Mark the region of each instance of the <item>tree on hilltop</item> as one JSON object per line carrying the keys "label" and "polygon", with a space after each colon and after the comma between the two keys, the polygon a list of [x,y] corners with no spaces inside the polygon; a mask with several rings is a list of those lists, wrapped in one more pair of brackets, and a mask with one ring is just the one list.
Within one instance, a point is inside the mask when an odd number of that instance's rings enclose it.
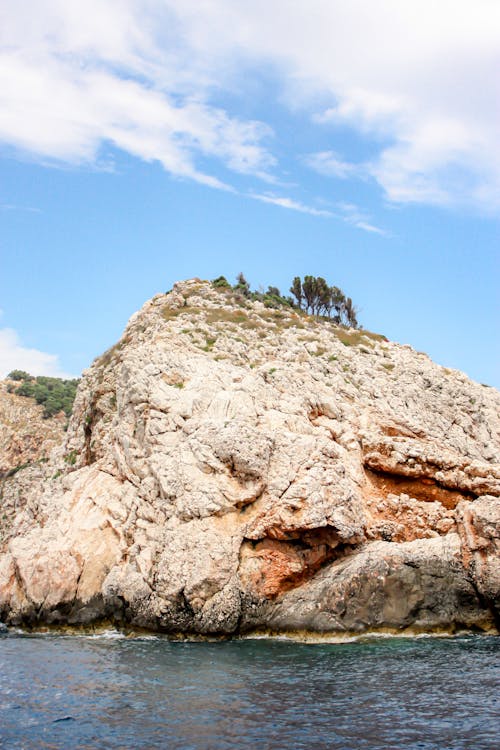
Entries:
{"label": "tree on hilltop", "polygon": [[294,277],[290,291],[295,298],[298,308],[313,315],[321,315],[333,319],[336,323],[358,328],[357,311],[351,299],[345,295],[338,286],[329,286],[324,277],[315,277],[311,275],[306,275],[302,282],[299,276]]}
{"label": "tree on hilltop", "polygon": [[241,271],[236,278],[237,282],[234,287],[235,291],[238,291],[245,296],[250,296],[250,286],[243,273]]}
{"label": "tree on hilltop", "polygon": [[225,277],[221,275],[215,279],[211,282],[214,287],[217,288],[231,288],[231,286]]}
{"label": "tree on hilltop", "polygon": [[305,301],[306,312],[310,312],[314,315],[314,305],[316,298],[316,290],[317,292],[316,279],[311,275],[305,275],[302,285],[302,289]]}
{"label": "tree on hilltop", "polygon": [[296,276],[293,280],[292,285],[289,291],[295,298],[297,300],[297,304],[300,310],[302,308],[303,294],[302,287],[302,283],[300,277]]}
{"label": "tree on hilltop", "polygon": [[356,328],[358,327],[357,314],[357,310],[353,304],[352,299],[349,297],[345,299],[343,312],[346,324],[352,327]]}
{"label": "tree on hilltop", "polygon": [[266,307],[278,309],[282,307],[294,307],[314,316],[321,316],[332,320],[337,324],[358,328],[357,309],[354,305],[351,298],[346,296],[338,286],[330,286],[324,278],[307,275],[302,279],[298,276],[294,277],[290,290],[292,297],[283,297],[278,287],[268,286],[267,291],[263,292],[263,287],[258,291],[251,291],[249,283],[241,271],[237,276],[235,284],[232,288],[223,275],[213,280],[212,284],[215,288],[232,290],[251,300],[262,302]]}

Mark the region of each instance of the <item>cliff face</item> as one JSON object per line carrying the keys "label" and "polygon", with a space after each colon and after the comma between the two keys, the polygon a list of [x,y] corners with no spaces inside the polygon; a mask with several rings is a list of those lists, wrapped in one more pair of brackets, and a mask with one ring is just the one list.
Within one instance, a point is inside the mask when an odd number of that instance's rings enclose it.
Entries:
{"label": "cliff face", "polygon": [[66,418],[63,413],[47,419],[43,417],[43,407],[38,405],[34,399],[24,397],[8,392],[8,385],[18,385],[9,381],[0,381],[0,477],[27,464],[47,459],[55,446],[62,444],[65,433]]}
{"label": "cliff face", "polygon": [[411,628],[424,631],[459,628],[494,629],[500,615],[500,393],[469,381],[464,374],[437,366],[424,355],[371,334],[339,328],[292,311],[272,310],[194,280],[176,284],[172,293],[155,297],[132,317],[121,340],[84,372],[62,455],[47,466],[44,482],[18,474],[9,480],[21,499],[20,511],[9,522],[0,551],[0,616],[10,623],[88,623],[102,619],[170,632],[230,634],[257,630],[332,632]]}
{"label": "cliff face", "polygon": [[[63,443],[67,419],[63,413],[47,419],[43,416],[44,408],[31,399],[8,392],[8,385],[18,385],[7,381],[0,381],[0,545],[8,535],[8,531],[17,513],[29,507],[29,497],[38,493],[40,488],[35,489],[43,480],[46,474],[45,465],[53,450]],[[19,476],[14,477],[19,471]]]}

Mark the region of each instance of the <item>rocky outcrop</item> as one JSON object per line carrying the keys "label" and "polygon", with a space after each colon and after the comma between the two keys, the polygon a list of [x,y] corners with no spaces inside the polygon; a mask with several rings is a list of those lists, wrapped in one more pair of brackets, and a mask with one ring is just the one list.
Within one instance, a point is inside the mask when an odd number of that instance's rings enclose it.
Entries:
{"label": "rocky outcrop", "polygon": [[63,441],[67,419],[63,413],[47,419],[43,416],[43,407],[37,404],[34,399],[23,397],[8,391],[8,386],[14,386],[19,384],[9,381],[0,381],[0,477],[27,465],[33,463],[46,460],[55,446],[60,445]]}
{"label": "rocky outcrop", "polygon": [[196,280],[176,284],[172,293],[155,297],[132,317],[121,340],[84,372],[63,450],[49,462],[43,478],[23,478],[22,470],[8,481],[21,498],[0,546],[0,619],[16,624],[84,624],[104,620],[173,633],[232,634],[256,631],[318,633],[476,628],[491,631],[499,621],[500,395],[493,389],[473,383],[463,374],[434,365],[426,356],[371,333],[341,328],[291,310],[275,310]]}
{"label": "rocky outcrop", "polygon": [[20,509],[29,514],[31,506],[41,492],[41,484],[48,475],[45,466],[52,452],[64,442],[67,417],[62,413],[49,418],[44,418],[44,410],[34,399],[23,397],[9,391],[9,387],[19,385],[9,380],[0,382],[0,545],[8,536],[8,530]]}

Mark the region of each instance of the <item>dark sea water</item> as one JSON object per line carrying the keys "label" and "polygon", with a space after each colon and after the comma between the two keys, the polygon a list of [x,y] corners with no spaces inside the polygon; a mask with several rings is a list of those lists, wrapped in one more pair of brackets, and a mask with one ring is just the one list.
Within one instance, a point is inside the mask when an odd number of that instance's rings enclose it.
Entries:
{"label": "dark sea water", "polygon": [[416,639],[374,639],[342,644],[305,644],[279,640],[251,640],[205,643],[170,642],[160,638],[144,638],[0,635],[0,749],[11,750],[50,748],[202,749],[251,748],[255,750],[293,749],[398,750],[405,748],[428,750],[491,750],[500,748],[500,638],[481,636]]}

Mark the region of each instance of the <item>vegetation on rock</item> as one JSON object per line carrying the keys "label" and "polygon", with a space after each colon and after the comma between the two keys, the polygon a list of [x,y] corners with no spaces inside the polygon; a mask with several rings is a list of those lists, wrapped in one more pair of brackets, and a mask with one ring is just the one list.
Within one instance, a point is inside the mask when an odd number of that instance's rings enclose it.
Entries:
{"label": "vegetation on rock", "polygon": [[252,291],[243,273],[238,273],[237,282],[233,287],[224,276],[220,276],[212,281],[212,285],[217,289],[234,291],[253,301],[260,301],[267,307],[271,308],[290,307],[298,309],[317,317],[325,317],[339,324],[358,329],[357,310],[351,298],[346,296],[339,287],[329,285],[324,278],[306,275],[302,281],[298,276],[293,279],[292,285],[289,290],[292,296],[283,296],[278,288],[274,286],[268,286],[267,291]]}
{"label": "vegetation on rock", "polygon": [[14,370],[7,376],[9,380],[16,381],[8,385],[8,392],[31,398],[44,407],[43,417],[48,418],[62,411],[69,417],[71,413],[79,380],[75,379],[66,380],[59,378],[44,376],[35,377],[22,370]]}
{"label": "vegetation on rock", "polygon": [[295,298],[298,307],[316,316],[324,316],[332,319],[337,323],[346,325],[354,328],[358,328],[357,311],[350,297],[346,297],[339,287],[329,285],[324,278],[306,275],[302,282],[299,276],[294,278],[290,291]]}

